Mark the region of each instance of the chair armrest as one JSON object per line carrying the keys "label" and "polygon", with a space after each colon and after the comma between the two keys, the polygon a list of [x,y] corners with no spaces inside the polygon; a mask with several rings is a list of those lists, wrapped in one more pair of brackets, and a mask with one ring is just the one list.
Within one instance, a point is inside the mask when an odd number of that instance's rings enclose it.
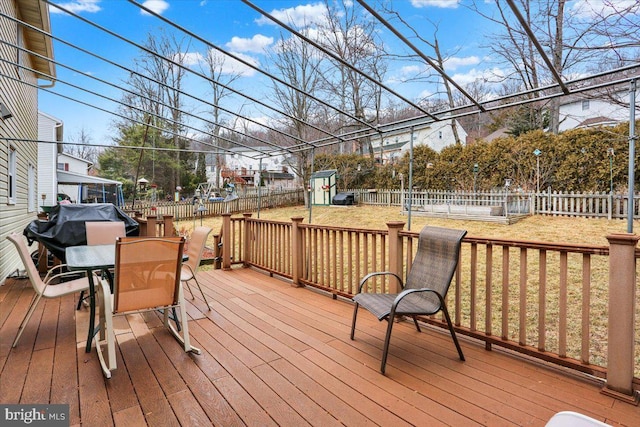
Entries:
{"label": "chair armrest", "polygon": [[404,288],[404,284],[401,277],[396,274],[392,272],[386,271],[382,271],[384,272],[374,272],[370,273],[363,277],[359,283],[358,288],[358,293],[360,293],[363,287],[368,280],[374,277],[382,275],[391,275],[395,277],[402,288]]}
{"label": "chair armrest", "polygon": [[[48,285],[50,283],[55,279],[70,276],[77,276],[83,272],[79,271],[68,271],[49,276],[49,272],[45,278],[44,280],[43,278],[43,282]],[[98,277],[95,271],[91,273],[95,276]]]}
{"label": "chair armrest", "polygon": [[61,273],[54,274],[55,271],[60,270],[68,265],[64,264],[59,264],[54,266],[49,270],[48,271],[43,280],[46,283],[55,277],[56,277]]}
{"label": "chair armrest", "polygon": [[396,309],[401,300],[407,296],[414,293],[419,293],[428,292],[432,293],[436,295],[440,303],[441,307],[445,305],[444,297],[441,294],[434,290],[429,288],[422,288],[418,289],[409,289],[405,290],[398,294],[393,303],[389,317],[393,318]]}

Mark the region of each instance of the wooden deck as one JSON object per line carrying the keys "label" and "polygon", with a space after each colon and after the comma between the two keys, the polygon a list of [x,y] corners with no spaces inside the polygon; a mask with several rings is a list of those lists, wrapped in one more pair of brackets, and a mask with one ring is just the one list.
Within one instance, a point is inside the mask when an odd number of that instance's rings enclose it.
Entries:
{"label": "wooden deck", "polygon": [[213,309],[209,312],[200,298],[189,304],[191,337],[204,354],[188,356],[161,325],[157,314],[133,315],[117,323],[118,367],[110,380],[103,379],[95,349],[89,355],[83,351],[88,319],[87,309],[76,311],[72,297],[40,303],[17,348],[10,349],[19,323],[33,293],[26,280],[8,279],[0,289],[0,403],[70,403],[70,425],[233,426],[373,425],[468,426],[543,426],[556,411],[575,410],[613,425],[640,426],[640,408],[600,394],[600,382],[514,356],[501,350],[487,351],[482,345],[460,336],[467,362],[460,362],[449,335],[426,327],[420,335],[409,322],[401,322],[394,330],[385,377],[378,372],[385,325],[364,311],[359,316],[355,342],[348,339],[353,305],[304,288],[293,288],[286,282],[250,269],[201,272],[199,276]]}

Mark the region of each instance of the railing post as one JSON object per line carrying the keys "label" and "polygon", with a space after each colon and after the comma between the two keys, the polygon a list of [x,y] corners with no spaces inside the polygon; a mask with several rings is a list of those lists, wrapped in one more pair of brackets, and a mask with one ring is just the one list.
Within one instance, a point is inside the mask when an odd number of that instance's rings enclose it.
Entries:
{"label": "railing post", "polygon": [[223,213],[222,216],[223,220],[222,225],[222,265],[222,270],[230,270],[231,268],[231,228],[231,213]]}
{"label": "railing post", "polygon": [[250,219],[253,213],[243,213],[244,220],[243,224],[244,228],[243,238],[244,236],[243,249],[244,249],[243,258],[242,257],[245,267],[246,267],[251,259],[251,253],[253,248],[251,244],[252,239],[253,235],[250,228],[248,219]]}
{"label": "railing post", "polygon": [[304,254],[303,241],[303,230],[299,226],[302,222],[304,218],[302,217],[293,217],[292,219],[291,243],[292,265],[292,285],[297,287],[301,286],[299,279],[302,277],[303,271]]}
{"label": "railing post", "polygon": [[609,301],[607,378],[603,393],[638,405],[638,395],[634,393],[633,387],[634,369],[635,310],[636,292],[636,274],[635,249],[640,236],[627,233],[607,235],[610,247],[609,252]]}
{"label": "railing post", "polygon": [[[403,244],[402,237],[399,236],[399,232],[404,228],[406,222],[400,221],[391,221],[386,224],[388,228],[389,250],[388,259],[389,257],[389,271],[396,274],[404,279],[403,270]],[[400,292],[399,282],[392,280],[388,283],[389,293],[396,293]]]}
{"label": "railing post", "polygon": [[149,215],[151,216],[147,216],[147,236],[152,237],[156,237],[157,235],[157,216],[153,215]]}
{"label": "railing post", "polygon": [[163,215],[163,228],[164,228],[163,232],[163,236],[166,237],[170,237],[175,235],[173,231],[173,215]]}

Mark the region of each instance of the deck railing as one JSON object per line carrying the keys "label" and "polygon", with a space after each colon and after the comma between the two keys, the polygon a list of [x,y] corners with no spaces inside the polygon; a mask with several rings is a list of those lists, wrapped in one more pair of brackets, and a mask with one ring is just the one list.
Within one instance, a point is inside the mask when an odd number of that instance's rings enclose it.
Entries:
{"label": "deck railing", "polygon": [[[607,388],[626,395],[640,387],[640,317],[636,313],[635,301],[638,297],[636,288],[635,261],[640,255],[635,248],[637,238],[633,235],[611,236],[609,246],[546,243],[467,236],[463,242],[460,264],[448,296],[448,305],[458,332],[485,342],[486,349],[498,346],[607,379]],[[351,297],[356,292],[360,278],[372,271],[393,271],[405,278],[416,251],[418,233],[404,230],[404,222],[390,222],[387,230],[378,230],[303,224],[303,218],[292,218],[292,222],[261,220],[245,214],[243,218],[231,219],[231,215],[223,215],[223,268],[234,262],[256,267],[291,280],[294,285],[316,287],[337,296]],[[396,284],[377,277],[365,292],[396,292]],[[438,316],[422,320],[444,327],[442,319]],[[618,255],[609,257],[614,250]],[[228,228],[228,240],[224,239]]]}

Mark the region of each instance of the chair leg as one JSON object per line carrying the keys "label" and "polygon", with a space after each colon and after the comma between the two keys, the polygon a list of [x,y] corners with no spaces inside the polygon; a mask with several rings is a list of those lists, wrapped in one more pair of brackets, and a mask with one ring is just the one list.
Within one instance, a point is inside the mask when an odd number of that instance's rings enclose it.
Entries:
{"label": "chair leg", "polygon": [[[210,307],[207,299],[198,281],[194,274],[192,277],[195,282],[197,287],[201,294],[203,299],[206,304],[209,311],[211,310],[211,307]],[[187,281],[183,281],[183,282],[186,286],[188,290],[191,294],[193,301],[195,298],[195,296],[190,286],[189,281],[190,280],[185,280]]]}
{"label": "chair leg", "polygon": [[34,312],[42,296],[41,294],[36,294],[32,299],[31,303],[28,310],[19,327],[18,333],[12,345],[13,348],[15,348],[30,318]]}
{"label": "chair leg", "polygon": [[164,310],[165,314],[164,321],[165,327],[167,327],[175,338],[182,344],[183,344],[185,352],[192,352],[196,354],[201,354],[201,350],[195,347],[191,346],[190,342],[190,338],[188,330],[188,320],[186,311],[185,306],[184,294],[182,286],[180,286],[179,293],[179,304],[182,327],[182,335],[175,329],[169,321],[168,316],[168,310]]}
{"label": "chair leg", "polygon": [[412,316],[413,318],[414,323],[418,332],[420,333],[421,331],[421,329],[419,325],[417,320],[417,316]]}
{"label": "chair leg", "polygon": [[453,340],[458,352],[461,361],[465,361],[465,360],[461,347],[459,343],[454,329],[447,309],[446,305],[442,304],[442,310],[445,315],[446,320]]}
{"label": "chair leg", "polygon": [[382,358],[380,372],[383,374],[385,374],[386,363],[390,341],[392,329],[394,321],[394,318],[387,317],[388,325],[385,340]]}
{"label": "chair leg", "polygon": [[84,300],[84,290],[80,292],[79,300],[77,305],[76,310],[80,310],[81,307]]}
{"label": "chair leg", "polygon": [[209,312],[211,309],[211,307],[210,307],[207,299],[199,283],[199,282],[195,276],[194,274],[193,278],[202,296],[204,301],[207,306]]}
{"label": "chair leg", "polygon": [[195,298],[195,296],[191,289],[191,288],[188,282],[190,282],[187,280],[182,282],[186,287],[191,295],[193,301]]}
{"label": "chair leg", "polygon": [[[115,335],[113,327],[113,317],[111,309],[111,296],[109,287],[104,288],[104,284],[97,289],[96,297],[98,298],[97,304],[100,310],[99,316],[100,322],[100,333],[94,337],[94,341],[101,366],[104,375],[107,379],[111,379],[111,371],[117,368],[115,348]],[[106,342],[106,350],[107,354],[105,359],[104,350],[102,346]]]}
{"label": "chair leg", "polygon": [[359,306],[360,305],[356,302],[354,306],[353,318],[352,323],[351,333],[350,336],[351,340],[354,340],[354,336],[355,332],[356,320]]}

